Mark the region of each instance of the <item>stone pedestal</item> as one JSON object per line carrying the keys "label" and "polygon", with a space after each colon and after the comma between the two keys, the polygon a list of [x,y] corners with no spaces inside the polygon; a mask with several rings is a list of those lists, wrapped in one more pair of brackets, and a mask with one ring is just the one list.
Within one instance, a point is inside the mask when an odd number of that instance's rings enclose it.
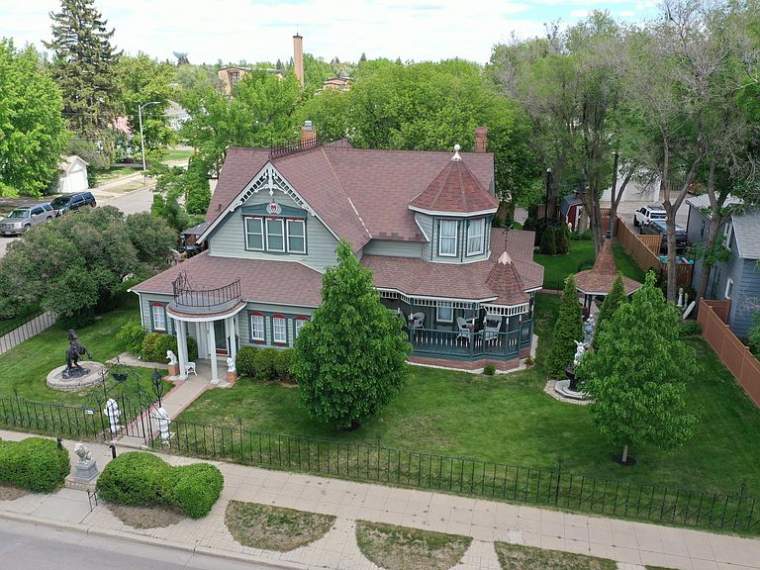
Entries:
{"label": "stone pedestal", "polygon": [[231,384],[235,383],[238,377],[236,371],[227,371],[226,376],[226,381]]}
{"label": "stone pedestal", "polygon": [[170,364],[168,367],[168,375],[172,377],[178,377],[180,374],[180,368],[178,363],[174,364]]}
{"label": "stone pedestal", "polygon": [[96,480],[99,473],[95,459],[89,459],[91,460],[81,461],[76,464],[72,473],[66,478],[65,487],[81,490],[94,489]]}

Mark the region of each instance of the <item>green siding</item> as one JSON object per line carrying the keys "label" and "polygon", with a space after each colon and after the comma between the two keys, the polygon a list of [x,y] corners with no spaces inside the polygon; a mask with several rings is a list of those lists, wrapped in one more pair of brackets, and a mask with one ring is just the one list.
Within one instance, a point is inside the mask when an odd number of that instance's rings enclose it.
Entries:
{"label": "green siding", "polygon": [[378,255],[404,257],[419,258],[422,256],[423,244],[415,242],[407,242],[384,240],[371,240],[363,249],[364,255]]}

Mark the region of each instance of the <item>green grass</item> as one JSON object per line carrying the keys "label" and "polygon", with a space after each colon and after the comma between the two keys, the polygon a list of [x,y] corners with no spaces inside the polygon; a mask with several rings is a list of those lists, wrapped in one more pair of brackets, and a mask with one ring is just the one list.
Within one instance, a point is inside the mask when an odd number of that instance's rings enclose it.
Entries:
{"label": "green grass", "polygon": [[592,266],[595,259],[595,255],[593,241],[589,240],[570,240],[570,251],[564,255],[550,255],[538,254],[534,255],[534,260],[544,267],[544,286],[549,289],[562,289],[564,282],[568,275],[576,273],[581,269],[586,269]]}
{"label": "green grass", "polygon": [[128,167],[113,167],[106,169],[100,169],[95,172],[96,180],[96,185],[99,185],[140,172],[138,168]]}
{"label": "green grass", "polygon": [[749,493],[760,498],[760,446],[756,445],[760,427],[760,413],[706,344],[699,339],[689,340],[696,349],[700,371],[690,382],[688,397],[690,408],[699,418],[694,438],[683,448],[670,453],[648,448],[632,450],[639,462],[633,467],[622,467],[611,459],[618,450],[609,446],[594,427],[588,407],[567,405],[544,394],[544,375],[540,367],[551,340],[551,327],[560,299],[552,295],[538,295],[536,328],[543,341],[539,344],[538,367],[526,371],[489,377],[451,371],[409,366],[407,383],[400,394],[377,416],[366,421],[358,430],[343,433],[310,418],[300,401],[297,388],[242,379],[232,389],[207,391],[177,419],[184,422],[230,427],[241,425],[249,430],[328,439],[332,441],[378,443],[397,448],[518,465],[552,468],[561,457],[564,470],[604,479],[713,492],[737,492],[743,482],[747,484]]}
{"label": "green grass", "polygon": [[616,265],[619,271],[626,276],[642,283],[644,282],[645,273],[639,267],[633,259],[633,258],[628,255],[621,244],[617,242],[613,242],[613,253]]}
{"label": "green grass", "polygon": [[[63,392],[50,389],[46,384],[47,374],[54,368],[66,364],[65,354],[68,344],[66,327],[59,323],[0,356],[0,398],[7,398],[17,393],[22,398],[38,402],[52,402],[77,405],[90,402],[93,396],[102,394],[102,386],[79,392]],[[128,321],[138,317],[137,299],[130,295],[118,308],[98,317],[94,323],[76,330],[81,342],[91,353],[94,361],[103,362],[126,350],[116,338],[117,331]],[[135,398],[140,386],[145,393],[152,394],[151,379],[152,370],[143,368],[130,368],[130,377],[123,386],[118,386],[110,379],[107,386],[112,395],[122,395]]]}
{"label": "green grass", "polygon": [[495,542],[494,546],[502,569],[507,570],[613,570],[617,569],[617,563],[612,560],[565,552],[502,542]]}
{"label": "green grass", "polygon": [[180,160],[184,160],[189,159],[193,152],[191,149],[183,149],[173,148],[165,151],[163,160],[166,161]]}

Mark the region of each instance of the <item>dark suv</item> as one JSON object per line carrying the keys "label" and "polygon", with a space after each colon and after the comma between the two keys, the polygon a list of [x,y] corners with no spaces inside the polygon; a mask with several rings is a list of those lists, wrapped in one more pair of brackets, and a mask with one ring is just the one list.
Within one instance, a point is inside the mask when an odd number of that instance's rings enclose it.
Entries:
{"label": "dark suv", "polygon": [[93,207],[97,206],[95,198],[91,192],[81,192],[72,194],[60,196],[52,200],[51,205],[56,212],[58,216],[62,215],[70,211],[76,211],[86,206]]}
{"label": "dark suv", "polygon": [[[667,226],[665,222],[661,220],[655,220],[647,224],[641,226],[641,234],[646,234],[661,235],[661,253],[667,253],[668,246],[667,243]],[[677,225],[675,230],[676,248],[678,252],[682,251],[686,248],[687,242],[687,232],[685,228]]]}

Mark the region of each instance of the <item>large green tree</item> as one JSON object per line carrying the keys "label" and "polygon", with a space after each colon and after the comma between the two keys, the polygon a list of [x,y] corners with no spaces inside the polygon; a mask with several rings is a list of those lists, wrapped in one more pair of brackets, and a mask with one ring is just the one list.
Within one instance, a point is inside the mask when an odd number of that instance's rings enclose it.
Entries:
{"label": "large green tree", "polygon": [[176,244],[176,233],[162,220],[143,213],[126,217],[117,209],[110,207],[101,207],[75,215],[66,216],[33,229],[10,247],[6,255],[0,262],[0,315],[12,316],[21,308],[39,302],[43,308],[65,317],[83,318],[88,316],[122,290],[122,281],[130,274],[147,276],[167,265],[171,250]]}
{"label": "large green tree", "polygon": [[593,341],[593,345],[597,347],[602,329],[615,313],[621,304],[625,303],[627,299],[623,282],[622,276],[619,272],[611,289],[606,296],[597,315]]}
{"label": "large green tree", "polygon": [[298,381],[302,398],[310,414],[319,420],[330,423],[341,429],[357,428],[361,421],[375,414],[397,394],[405,378],[405,360],[410,348],[403,324],[396,315],[383,306],[373,284],[371,271],[362,266],[347,243],[343,242],[338,246],[338,265],[327,270],[323,277],[322,304],[315,312],[311,321],[304,326],[296,342],[293,371]]}
{"label": "large green tree", "polygon": [[599,332],[598,348],[585,356],[577,372],[584,383],[584,390],[595,399],[591,409],[594,421],[601,433],[622,450],[620,461],[625,464],[629,462],[629,451],[631,447],[650,444],[666,450],[684,444],[692,435],[695,418],[689,411],[685,396],[687,381],[695,375],[695,355],[693,349],[680,338],[680,315],[675,306],[666,302],[662,292],[657,286],[654,272],[648,272],[644,286],[634,294],[631,302],[622,304]]}
{"label": "large green tree", "polygon": [[31,47],[19,52],[10,41],[0,40],[0,196],[19,194],[36,196],[46,189],[55,178],[66,138],[64,124],[61,117],[62,99],[58,87],[41,65],[38,55]]}
{"label": "large green tree", "polygon": [[53,74],[63,94],[65,116],[76,135],[87,141],[95,142],[103,155],[109,160],[113,153],[112,127],[117,108],[118,87],[114,67],[120,55],[111,44],[114,29],[108,30],[107,22],[96,8],[93,0],[61,0],[61,10],[50,14],[52,21],[52,40],[44,45],[53,52],[52,68]]}
{"label": "large green tree", "polygon": [[567,366],[571,365],[577,348],[575,343],[583,339],[583,326],[582,309],[578,297],[574,276],[570,275],[566,279],[562,297],[562,301],[557,319],[554,325],[551,348],[548,356],[547,371],[550,377],[557,378],[562,378]]}

